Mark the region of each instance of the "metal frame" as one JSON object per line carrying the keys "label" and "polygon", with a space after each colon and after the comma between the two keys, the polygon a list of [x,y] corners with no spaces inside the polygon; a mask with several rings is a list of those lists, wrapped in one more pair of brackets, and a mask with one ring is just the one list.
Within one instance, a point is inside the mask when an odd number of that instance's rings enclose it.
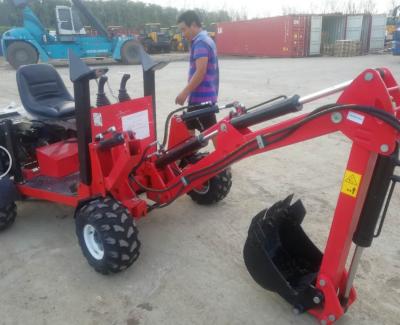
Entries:
{"label": "metal frame", "polygon": [[[145,75],[145,94],[153,96],[103,107],[91,112],[93,121],[93,114],[107,114],[107,122],[112,124],[123,137],[123,142],[103,150],[95,138],[95,132],[104,131],[106,142],[112,135],[105,132],[110,125],[102,125],[90,135],[86,133],[89,121],[88,116],[88,82],[75,83],[78,114],[78,138],[82,180],[76,197],[64,196],[43,190],[34,189],[21,183],[18,187],[21,193],[25,195],[75,206],[81,201],[93,197],[111,195],[127,207],[131,214],[137,218],[145,216],[149,210],[148,203],[137,195],[145,192],[148,198],[156,202],[157,207],[168,204],[183,194],[200,187],[211,178],[233,163],[254,155],[336,132],[340,132],[353,141],[346,170],[360,176],[360,184],[355,193],[340,192],[321,266],[317,278],[316,287],[323,292],[324,299],[322,306],[307,311],[325,323],[339,319],[357,297],[353,286],[348,287],[349,277],[345,265],[348,258],[352,241],[367,195],[378,157],[391,155],[396,148],[396,143],[399,139],[399,133],[389,125],[380,121],[375,117],[347,108],[320,115],[307,122],[306,127],[300,127],[281,138],[280,131],[307,120],[310,114],[303,114],[253,131],[247,127],[236,128],[231,124],[232,116],[228,116],[212,127],[203,132],[198,139],[199,143],[214,138],[216,143],[215,150],[201,160],[182,169],[178,167],[176,160],[157,167],[157,162],[171,150],[181,150],[182,154],[189,154],[184,149],[188,133],[180,116],[174,116],[171,124],[170,137],[175,146],[164,152],[155,150],[155,124],[154,71]],[[400,104],[400,90],[391,73],[387,69],[376,70],[368,69],[353,81],[303,98],[303,103],[331,94],[333,89],[337,91],[345,88],[338,101],[337,105],[354,104],[373,107],[397,117]],[[133,133],[123,129],[121,119],[125,116],[146,110],[149,118],[150,135],[144,139],[137,139]],[[348,298],[344,305],[340,298],[346,291]],[[354,120],[351,114],[358,114],[360,120]],[[240,114],[254,114],[251,112]]]}

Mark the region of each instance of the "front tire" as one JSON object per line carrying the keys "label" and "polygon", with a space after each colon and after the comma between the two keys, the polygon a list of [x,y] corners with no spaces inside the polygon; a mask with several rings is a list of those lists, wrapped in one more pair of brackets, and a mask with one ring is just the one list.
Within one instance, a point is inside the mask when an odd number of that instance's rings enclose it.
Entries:
{"label": "front tire", "polygon": [[132,265],[139,257],[140,243],[138,239],[138,231],[133,218],[127,209],[114,199],[108,197],[93,200],[82,206],[76,213],[76,233],[83,253],[91,266],[98,272],[104,274],[117,273],[126,269]]}
{"label": "front tire", "polygon": [[38,54],[35,48],[31,45],[25,42],[17,41],[10,44],[7,49],[7,60],[14,69],[18,69],[21,65],[36,64],[38,61]]}
{"label": "front tire", "polygon": [[17,209],[16,205],[13,201],[12,203],[3,208],[0,208],[0,231],[4,230],[10,227],[15,221],[17,213]]}

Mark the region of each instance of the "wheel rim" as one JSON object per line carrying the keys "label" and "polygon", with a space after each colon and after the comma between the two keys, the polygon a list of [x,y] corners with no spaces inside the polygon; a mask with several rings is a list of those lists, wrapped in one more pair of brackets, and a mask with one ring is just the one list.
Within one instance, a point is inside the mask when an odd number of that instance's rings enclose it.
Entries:
{"label": "wheel rim", "polygon": [[101,260],[104,256],[104,248],[98,232],[92,225],[88,224],[87,226],[86,224],[83,231],[85,244],[89,252],[92,256],[94,258],[97,260]]}
{"label": "wheel rim", "polygon": [[194,188],[193,191],[199,194],[203,195],[207,193],[209,191],[210,187],[210,183],[209,181],[199,186]]}
{"label": "wheel rim", "polygon": [[137,53],[135,48],[132,47],[128,49],[128,53],[129,57],[133,59],[137,57],[136,56]]}
{"label": "wheel rim", "polygon": [[29,61],[29,57],[28,53],[24,50],[18,50],[15,54],[16,60],[19,62],[27,62]]}

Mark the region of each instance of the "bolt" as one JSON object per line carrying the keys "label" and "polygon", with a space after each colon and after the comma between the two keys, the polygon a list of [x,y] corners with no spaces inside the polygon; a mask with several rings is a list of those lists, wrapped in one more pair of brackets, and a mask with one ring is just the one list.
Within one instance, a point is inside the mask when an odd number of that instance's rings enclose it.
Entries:
{"label": "bolt", "polygon": [[331,121],[336,124],[340,123],[342,120],[342,114],[339,112],[334,112],[331,116]]}
{"label": "bolt", "polygon": [[328,316],[328,320],[332,322],[334,322],[336,319],[334,315],[332,314]]}
{"label": "bolt", "polygon": [[320,304],[321,302],[321,298],[317,296],[313,297],[313,302],[316,304]]}
{"label": "bolt", "polygon": [[321,320],[320,323],[322,325],[327,325],[327,321],[325,320]]}
{"label": "bolt", "polygon": [[389,151],[389,146],[386,144],[382,144],[380,148],[381,151],[385,153]]}
{"label": "bolt", "polygon": [[226,132],[227,131],[227,127],[225,123],[222,123],[220,127],[220,128],[222,132]]}
{"label": "bolt", "polygon": [[299,315],[300,314],[300,310],[298,308],[294,308],[293,311],[293,312],[295,315]]}
{"label": "bolt", "polygon": [[322,279],[319,281],[320,286],[322,287],[326,285],[326,281]]}
{"label": "bolt", "polygon": [[367,72],[364,76],[364,79],[367,81],[371,81],[373,78],[374,77],[372,73],[371,72]]}

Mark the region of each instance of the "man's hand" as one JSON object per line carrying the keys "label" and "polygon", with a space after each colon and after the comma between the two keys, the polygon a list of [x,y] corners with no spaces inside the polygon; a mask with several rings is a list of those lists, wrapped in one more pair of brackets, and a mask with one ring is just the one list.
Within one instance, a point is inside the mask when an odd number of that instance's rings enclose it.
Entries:
{"label": "man's hand", "polygon": [[176,98],[175,103],[179,105],[183,105],[185,102],[190,93],[198,87],[201,83],[206,75],[208,62],[208,57],[202,57],[196,60],[196,71],[189,82],[189,83],[186,87]]}
{"label": "man's hand", "polygon": [[186,90],[183,90],[176,98],[175,103],[182,106],[185,102],[189,94]]}

